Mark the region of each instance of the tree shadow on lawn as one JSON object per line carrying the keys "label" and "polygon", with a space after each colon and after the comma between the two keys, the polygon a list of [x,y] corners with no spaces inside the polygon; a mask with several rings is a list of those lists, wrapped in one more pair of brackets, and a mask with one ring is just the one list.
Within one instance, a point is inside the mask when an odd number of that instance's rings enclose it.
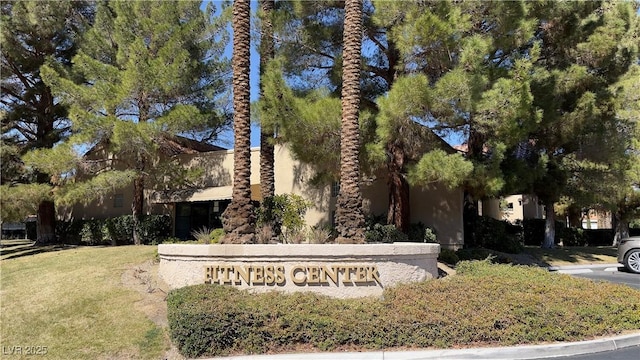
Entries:
{"label": "tree shadow on lawn", "polygon": [[546,266],[561,265],[575,265],[596,264],[617,263],[617,248],[612,246],[604,246],[602,247],[559,247],[552,249],[544,249],[536,247],[526,247],[525,252],[533,256]]}
{"label": "tree shadow on lawn", "polygon": [[78,245],[61,244],[57,244],[41,246],[36,246],[34,241],[21,239],[19,240],[0,240],[0,260],[7,260],[49,252],[60,251],[71,249],[75,249],[79,247]]}

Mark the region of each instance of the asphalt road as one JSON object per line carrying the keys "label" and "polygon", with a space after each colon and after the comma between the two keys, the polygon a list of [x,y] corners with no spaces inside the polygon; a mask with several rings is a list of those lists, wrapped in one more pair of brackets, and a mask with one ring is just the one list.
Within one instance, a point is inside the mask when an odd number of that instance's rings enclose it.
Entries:
{"label": "asphalt road", "polygon": [[[625,285],[640,289],[640,274],[636,274],[630,273],[622,269],[592,269],[591,271],[571,274],[574,276],[600,281],[607,281]],[[640,360],[640,345],[632,347],[611,351],[590,354],[565,357],[558,357],[553,359],[564,360]]]}
{"label": "asphalt road", "polygon": [[[640,274],[635,274],[628,272],[625,270],[618,269],[615,271],[609,271],[613,269],[594,269],[589,272],[579,273],[573,274],[574,276],[586,278],[599,281],[606,281],[614,283],[622,284],[633,287],[640,290]],[[640,360],[640,357],[636,358]]]}
{"label": "asphalt road", "polygon": [[631,347],[618,350],[598,353],[565,357],[556,357],[552,359],[560,360],[636,360],[640,359],[640,346]]}

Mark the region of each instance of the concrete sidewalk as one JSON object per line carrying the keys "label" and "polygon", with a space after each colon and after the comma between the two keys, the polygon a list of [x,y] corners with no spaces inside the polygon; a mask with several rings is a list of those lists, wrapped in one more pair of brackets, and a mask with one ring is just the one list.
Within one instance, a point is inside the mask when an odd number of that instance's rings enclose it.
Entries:
{"label": "concrete sidewalk", "polygon": [[292,354],[258,355],[227,357],[214,359],[241,360],[330,360],[336,359],[343,360],[417,360],[454,359],[460,360],[469,359],[537,359],[588,354],[610,351],[635,346],[640,346],[640,333],[630,334],[587,341],[577,342],[505,347],[479,348],[440,350],[385,351],[363,352],[306,353]]}
{"label": "concrete sidewalk", "polygon": [[548,269],[549,271],[568,274],[575,274],[593,272],[594,270],[599,271],[618,271],[618,268],[623,268],[624,266],[618,263],[611,263],[609,264],[594,264],[576,265],[554,266],[549,266]]}

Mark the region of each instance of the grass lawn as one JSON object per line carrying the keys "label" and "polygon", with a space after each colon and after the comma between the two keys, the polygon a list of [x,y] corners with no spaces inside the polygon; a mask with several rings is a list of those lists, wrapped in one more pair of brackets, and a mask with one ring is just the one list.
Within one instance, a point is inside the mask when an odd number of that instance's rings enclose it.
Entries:
{"label": "grass lawn", "polygon": [[617,264],[617,248],[612,246],[592,247],[565,247],[550,249],[543,249],[539,247],[527,246],[524,253],[528,254],[543,264],[548,266],[581,265],[602,264]]}
{"label": "grass lawn", "polygon": [[46,358],[57,359],[159,359],[169,346],[166,330],[156,325],[134,306],[144,295],[122,285],[122,274],[128,268],[153,258],[156,248],[151,246],[95,247],[38,248],[26,247],[15,241],[3,242],[1,251],[2,257],[0,264],[0,338],[5,349],[15,346],[46,346]]}

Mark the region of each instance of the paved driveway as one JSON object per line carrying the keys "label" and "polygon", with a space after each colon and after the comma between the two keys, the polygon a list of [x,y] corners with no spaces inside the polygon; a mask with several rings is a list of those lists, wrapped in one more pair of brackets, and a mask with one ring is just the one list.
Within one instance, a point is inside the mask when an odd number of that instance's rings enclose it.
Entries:
{"label": "paved driveway", "polygon": [[610,268],[598,269],[584,269],[589,271],[575,273],[572,275],[579,277],[602,281],[606,281],[619,284],[623,284],[640,290],[640,274],[634,274],[626,271],[621,268],[609,267]]}

